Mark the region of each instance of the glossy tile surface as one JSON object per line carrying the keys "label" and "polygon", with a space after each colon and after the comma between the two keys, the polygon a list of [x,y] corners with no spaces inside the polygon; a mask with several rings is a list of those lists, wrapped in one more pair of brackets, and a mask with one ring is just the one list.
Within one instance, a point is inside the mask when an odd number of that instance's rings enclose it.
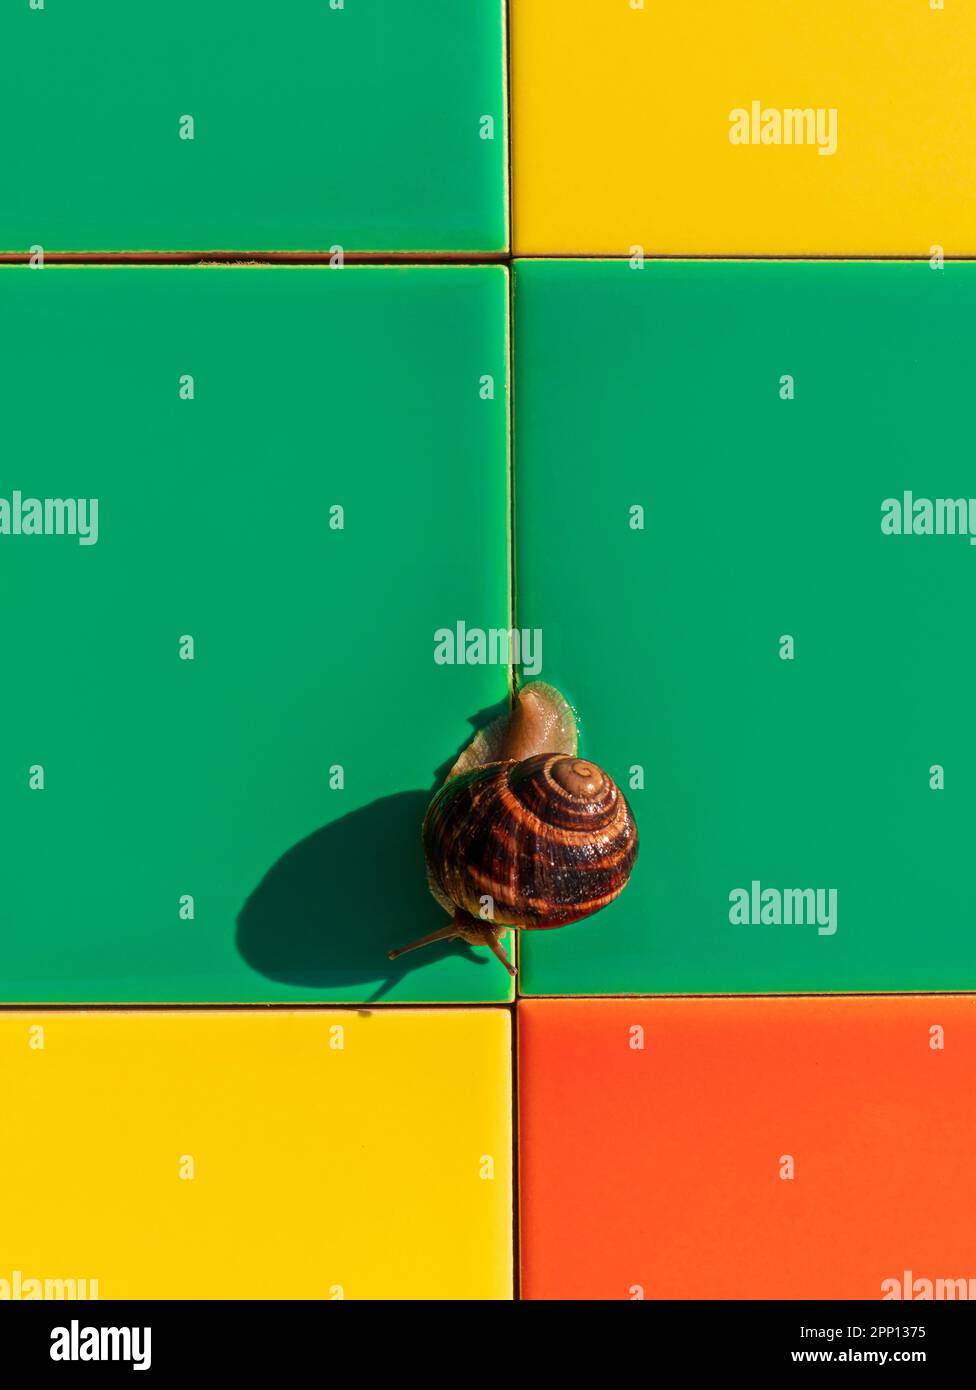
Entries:
{"label": "glossy tile surface", "polygon": [[25,2],[5,4],[0,15],[0,158],[5,172],[0,200],[0,251],[117,251],[238,250],[492,252],[506,247],[505,45],[502,0],[418,0],[363,4],[358,0],[290,0],[286,6],[262,0],[142,0],[136,5],[110,0],[34,8]]}
{"label": "glossy tile surface", "polygon": [[[638,866],[624,895],[597,917],[558,931],[523,933],[521,989],[530,994],[842,992],[972,989],[976,982],[969,865],[976,821],[972,699],[976,665],[970,633],[976,578],[976,494],[969,465],[976,267],[891,264],[654,263],[515,263],[517,588],[519,626],[542,631],[543,677],[563,689],[581,713],[584,754],[607,768],[631,799],[641,837]],[[897,504],[918,533],[891,534]]]}
{"label": "glossy tile surface", "polygon": [[[976,999],[944,996],[897,998],[537,1001],[520,1004],[519,1044],[522,1295],[532,1299],[880,1299],[926,1295],[959,1298],[976,1286],[976,1222],[970,1197],[971,1156],[976,1139],[971,1080],[976,1058]],[[948,1293],[934,1290],[936,1280],[965,1282]]]}
{"label": "glossy tile surface", "polygon": [[514,147],[514,243],[517,254],[628,255],[635,244],[651,255],[887,255],[927,258],[936,245],[949,257],[976,254],[976,133],[972,120],[976,8],[956,3],[826,0],[783,7],[777,0],[542,0],[517,0],[512,9]]}
{"label": "glossy tile surface", "polygon": [[[485,628],[508,624],[506,271],[502,268],[8,268],[0,269],[1,363],[5,391],[3,487],[10,531],[0,535],[0,589],[7,654],[0,767],[0,827],[5,861],[0,920],[0,1001],[17,1002],[467,1001],[509,998],[509,979],[486,950],[439,946],[389,965],[387,951],[447,921],[426,888],[419,831],[429,794],[472,726],[508,696],[505,668],[434,662],[436,629],[462,621]],[[64,508],[51,512],[49,534],[30,534],[28,499],[75,499],[75,524],[89,526],[98,500],[97,537],[54,533],[73,519]]]}
{"label": "glossy tile surface", "polygon": [[353,1011],[5,1013],[0,1018],[5,1117],[12,1137],[0,1154],[0,1275],[19,1270],[24,1279],[97,1279],[99,1298],[501,1299],[511,1297],[511,1024],[506,1010],[393,1010],[368,1013]]}

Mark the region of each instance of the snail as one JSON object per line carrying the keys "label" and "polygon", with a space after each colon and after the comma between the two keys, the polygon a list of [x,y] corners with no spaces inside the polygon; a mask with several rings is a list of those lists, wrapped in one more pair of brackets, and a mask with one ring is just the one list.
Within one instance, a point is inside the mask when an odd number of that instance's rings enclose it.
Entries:
{"label": "snail", "polygon": [[390,959],[433,942],[452,939],[488,946],[513,977],[517,973],[499,939],[508,926],[526,930],[553,928],[573,923],[603,908],[623,891],[637,857],[638,837],[630,806],[613,780],[592,761],[577,757],[577,723],[569,704],[557,690],[539,681],[522,688],[511,711],[474,736],[429,804],[423,825],[422,840],[430,891],[452,919],[448,925],[388,954]]}

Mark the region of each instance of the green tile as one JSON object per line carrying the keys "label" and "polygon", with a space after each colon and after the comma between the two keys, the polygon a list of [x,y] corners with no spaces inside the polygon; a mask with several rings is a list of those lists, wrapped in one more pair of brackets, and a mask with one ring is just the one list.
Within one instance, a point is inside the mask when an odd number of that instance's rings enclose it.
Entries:
{"label": "green tile", "polygon": [[183,250],[326,250],[337,244],[349,251],[498,251],[507,243],[503,0],[346,1],[340,10],[329,0],[294,0],[276,6],[265,0],[88,0],[82,4],[49,0],[42,11],[15,0],[0,9],[0,251]]}
{"label": "green tile", "polygon": [[[584,750],[628,786],[632,766],[644,767],[645,788],[629,792],[641,836],[640,862],[624,896],[589,923],[522,937],[522,988],[530,993],[952,990],[976,987],[971,861],[976,825],[976,752],[973,737],[975,550],[968,535],[883,535],[882,502],[911,490],[916,499],[973,498],[972,384],[976,371],[976,265],[825,263],[542,263],[516,263],[516,479],[519,624],[544,631],[544,678],[564,688],[581,710]],[[836,933],[814,925],[732,924],[730,893],[755,881],[765,889],[836,889]],[[645,530],[630,528],[634,505],[645,507]],[[780,399],[784,375],[795,377],[795,399]],[[779,655],[784,635],[795,638],[794,660]],[[944,790],[929,787],[935,764],[944,767]]]}
{"label": "green tile", "polygon": [[[475,717],[506,698],[505,669],[434,664],[434,630],[459,618],[485,626],[507,626],[507,271],[503,268],[7,268],[0,269],[0,371],[4,385],[0,498],[98,498],[97,544],[69,534],[0,534],[0,598],[4,634],[0,755],[0,998],[4,1001],[493,1001],[508,997],[508,978],[489,953],[450,945],[387,962],[386,951],[446,921],[426,890],[418,831],[437,768],[454,755]],[[192,374],[194,399],[180,399],[180,379]],[[482,399],[483,376],[495,377],[495,398]],[[180,658],[182,637],[194,638],[193,660]],[[193,920],[180,917],[184,894],[194,898]],[[344,507],[344,530],[332,529],[333,506]],[[43,790],[29,786],[33,766],[43,767]],[[344,788],[331,788],[333,766],[343,768]]]}

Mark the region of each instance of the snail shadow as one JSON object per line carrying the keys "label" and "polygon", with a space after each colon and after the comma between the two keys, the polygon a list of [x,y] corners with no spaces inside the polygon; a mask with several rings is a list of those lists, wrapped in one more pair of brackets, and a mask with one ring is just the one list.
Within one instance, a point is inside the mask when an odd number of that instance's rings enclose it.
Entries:
{"label": "snail shadow", "polygon": [[[268,978],[305,987],[340,988],[377,983],[367,1002],[380,1000],[402,977],[447,955],[462,955],[481,968],[491,960],[458,941],[437,943],[389,962],[387,951],[446,925],[447,917],[428,891],[419,834],[427,804],[454,762],[453,756],[439,768],[429,789],[406,791],[383,797],[320,828],[287,850],[265,873],[244,904],[237,918],[237,949],[247,964]],[[477,730],[507,707],[500,704],[471,717],[470,723]]]}

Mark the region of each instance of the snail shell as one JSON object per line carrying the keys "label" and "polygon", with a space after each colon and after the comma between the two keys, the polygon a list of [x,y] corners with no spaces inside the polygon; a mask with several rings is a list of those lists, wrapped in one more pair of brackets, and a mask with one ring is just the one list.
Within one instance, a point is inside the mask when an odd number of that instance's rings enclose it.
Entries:
{"label": "snail shell", "polygon": [[391,960],[432,943],[455,939],[489,947],[513,977],[517,972],[499,939],[508,925],[528,929],[559,927],[580,920],[610,903],[624,888],[637,855],[637,831],[626,798],[608,775],[589,760],[578,758],[576,717],[560,691],[542,682],[532,682],[519,691],[511,710],[474,735],[429,806],[421,833],[431,893],[452,917],[449,924],[387,954]]}
{"label": "snail shell", "polygon": [[492,899],[491,920],[497,924],[531,929],[556,927],[580,920],[610,903],[623,890],[637,857],[637,829],[625,797],[609,776],[591,761],[564,754],[544,752],[522,760],[506,759],[451,776],[432,801],[421,832],[431,892],[448,911],[462,910],[478,920],[486,895]]}

